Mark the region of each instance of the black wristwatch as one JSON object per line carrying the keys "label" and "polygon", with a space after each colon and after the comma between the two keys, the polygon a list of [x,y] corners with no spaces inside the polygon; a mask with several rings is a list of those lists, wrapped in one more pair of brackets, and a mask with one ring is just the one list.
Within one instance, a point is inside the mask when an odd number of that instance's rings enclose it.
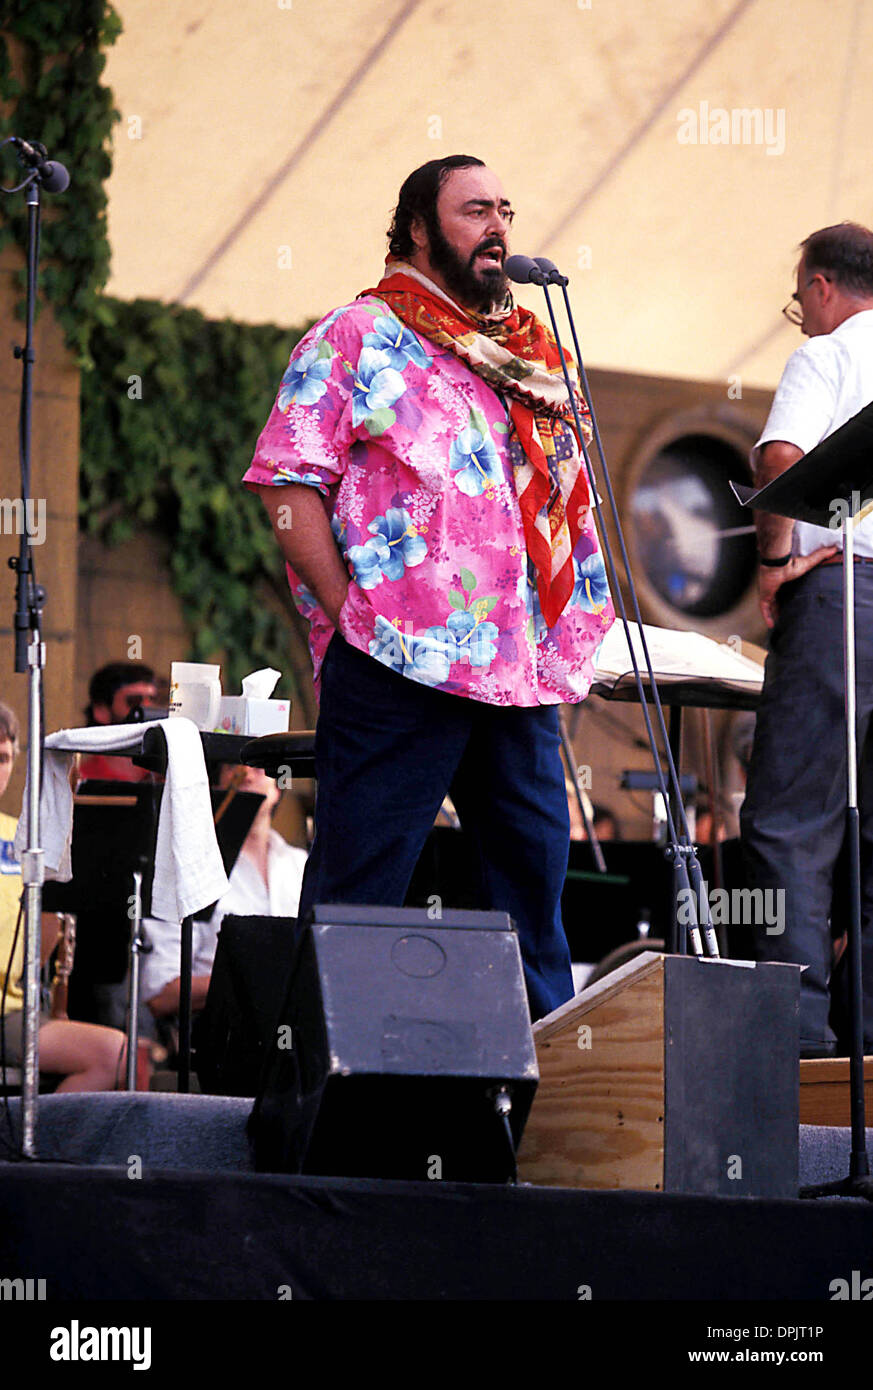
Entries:
{"label": "black wristwatch", "polygon": [[765,558],[759,554],[758,557],[759,564],[768,568],[780,568],[788,565],[793,557],[792,553],[790,552],[782,557],[774,558]]}

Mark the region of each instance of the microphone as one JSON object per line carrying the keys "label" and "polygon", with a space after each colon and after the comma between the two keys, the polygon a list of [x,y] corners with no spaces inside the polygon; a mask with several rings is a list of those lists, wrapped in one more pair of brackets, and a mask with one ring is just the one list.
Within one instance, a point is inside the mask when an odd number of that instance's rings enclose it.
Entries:
{"label": "microphone", "polygon": [[562,275],[554,263],[546,257],[534,257],[534,262],[548,278],[548,283],[558,285],[564,287],[570,284],[568,278]]}
{"label": "microphone", "polygon": [[547,284],[547,277],[534,259],[523,255],[512,255],[505,261],[503,269],[506,275],[515,282],[523,284],[532,283],[542,286]]}
{"label": "microphone", "polygon": [[16,147],[19,159],[21,163],[35,170],[40,183],[46,192],[62,192],[69,186],[70,176],[64,165],[56,161],[47,160],[47,149],[38,142],[32,144],[14,135],[11,140]]}

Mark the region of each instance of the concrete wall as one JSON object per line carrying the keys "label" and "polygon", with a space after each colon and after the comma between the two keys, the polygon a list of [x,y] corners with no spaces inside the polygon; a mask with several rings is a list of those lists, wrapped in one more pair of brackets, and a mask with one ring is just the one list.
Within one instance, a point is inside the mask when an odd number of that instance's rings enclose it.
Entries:
{"label": "concrete wall", "polygon": [[92,673],[106,662],[133,659],[144,661],[154,669],[157,677],[169,681],[171,661],[186,659],[189,653],[189,638],[180,602],[170,586],[168,546],[158,537],[146,531],[111,549],[93,537],[81,535],[78,548],[78,574],[77,643],[75,673],[76,709],[81,713],[87,703],[87,688]]}

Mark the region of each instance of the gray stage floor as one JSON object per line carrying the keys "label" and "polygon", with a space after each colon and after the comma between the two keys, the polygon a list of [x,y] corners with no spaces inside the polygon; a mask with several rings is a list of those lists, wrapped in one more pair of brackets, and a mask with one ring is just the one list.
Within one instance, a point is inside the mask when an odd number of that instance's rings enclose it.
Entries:
{"label": "gray stage floor", "polygon": [[[47,1095],[40,1098],[37,1134],[37,1154],[43,1161],[123,1166],[138,1155],[143,1167],[180,1170],[254,1172],[245,1131],[252,1103],[249,1099],[196,1095],[115,1092],[84,1095]],[[799,1126],[799,1185],[818,1183],[846,1176],[850,1149],[849,1128]],[[21,1102],[16,1098],[9,1101],[10,1116],[17,1135]],[[8,1152],[8,1129],[0,1105],[0,1134],[3,1151]],[[873,1129],[867,1129],[868,1153],[873,1145]]]}

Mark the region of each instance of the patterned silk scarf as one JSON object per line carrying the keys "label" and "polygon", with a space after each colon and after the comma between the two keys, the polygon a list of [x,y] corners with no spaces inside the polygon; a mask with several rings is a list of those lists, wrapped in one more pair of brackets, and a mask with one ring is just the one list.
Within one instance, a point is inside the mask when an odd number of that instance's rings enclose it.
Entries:
{"label": "patterned silk scarf", "polygon": [[[380,297],[404,323],[431,341],[452,350],[466,365],[506,398],[513,427],[508,446],[522,518],[527,552],[535,569],[541,609],[548,628],[554,626],[574,588],[572,554],[589,510],[590,498],[585,470],[579,451],[557,345],[551,333],[531,312],[513,304],[490,317],[461,308],[411,265],[388,260],[384,277],[375,288],[361,293]],[[588,407],[578,390],[576,366],[568,356],[568,369],[587,446],[592,436]]]}

